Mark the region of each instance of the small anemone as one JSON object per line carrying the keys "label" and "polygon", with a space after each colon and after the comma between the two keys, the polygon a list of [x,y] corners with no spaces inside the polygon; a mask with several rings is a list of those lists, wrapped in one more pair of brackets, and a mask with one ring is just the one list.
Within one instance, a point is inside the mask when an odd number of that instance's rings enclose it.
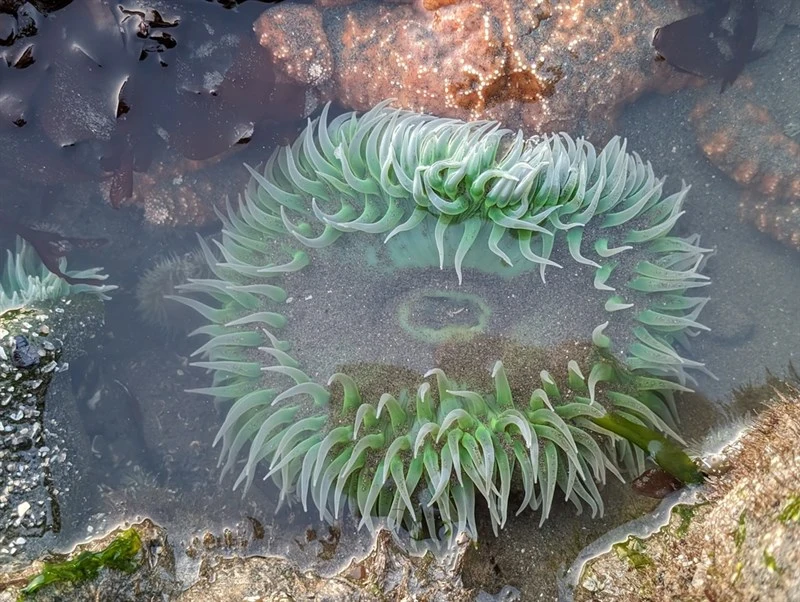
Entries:
{"label": "small anemone", "polygon": [[713,473],[722,470],[731,454],[736,451],[738,444],[742,437],[752,429],[756,418],[755,414],[747,414],[736,416],[729,416],[713,428],[698,441],[689,441],[687,452],[690,456],[696,459],[706,472]]}
{"label": "small anemone", "polygon": [[[279,149],[253,176],[236,210],[229,206],[216,252],[200,241],[213,278],[188,280],[178,300],[199,312],[209,323],[194,332],[209,338],[194,354],[202,358],[194,365],[214,372],[212,385],[195,391],[215,398],[229,409],[215,443],[222,442],[223,474],[239,468],[235,486],[246,490],[258,474],[272,479],[280,491],[280,501],[313,503],[324,520],[339,517],[346,502],[369,529],[379,519],[419,534],[425,527],[431,536],[462,531],[476,537],[475,505],[485,503],[495,531],[507,521],[511,489],[521,490],[524,508],[538,509],[544,522],[559,491],[580,510],[586,505],[595,516],[604,511],[599,489],[609,474],[622,479],[621,470],[640,473],[649,454],[693,474],[671,440],[678,441],[673,392],[688,390],[692,371],[704,371],[703,364],[685,356],[689,339],[707,328],[697,321],[708,299],[684,294],[710,284],[701,270],[709,251],[699,246],[699,236],[678,237],[671,233],[682,213],[688,186],[666,197],[651,167],[616,137],[599,153],[589,142],[560,134],[529,140],[489,122],[468,123],[391,109],[385,102],[362,116],[350,112],[328,121],[328,108],[292,145]],[[528,279],[526,298],[518,300],[533,313],[552,269],[589,278],[558,291],[559,302],[568,309],[581,298],[599,298],[600,319],[586,332],[570,323],[560,325],[573,350],[563,365],[535,371],[540,381],[531,389],[512,389],[501,357],[494,357],[490,390],[453,380],[435,366],[413,387],[366,394],[355,375],[337,371],[325,385],[312,379],[289,341],[278,336],[292,318],[287,289],[302,281],[305,268],[329,261],[341,238],[382,241],[383,256],[373,248],[367,256],[401,267],[452,269],[459,285],[475,274]],[[428,339],[445,329],[423,329],[407,324]],[[623,340],[624,354],[613,353],[612,336]],[[348,257],[347,270],[359,270],[355,261]],[[342,397],[341,405],[331,403],[333,393]],[[468,328],[483,330],[480,320]]]}
{"label": "small anemone", "polygon": [[182,307],[169,302],[167,297],[177,292],[176,287],[185,282],[190,278],[204,277],[209,272],[202,254],[198,252],[191,252],[180,256],[173,254],[161,258],[150,268],[144,272],[137,283],[135,293],[137,304],[137,311],[144,321],[154,326],[173,331],[181,329],[184,335],[188,329],[182,330],[183,321],[174,309]]}
{"label": "small anemone", "polygon": [[109,277],[101,273],[103,268],[95,268],[78,271],[67,271],[67,263],[65,258],[59,259],[59,267],[64,274],[75,279],[96,279],[99,284],[71,284],[49,271],[32,248],[22,239],[18,237],[16,241],[16,252],[7,251],[7,258],[0,282],[0,314],[10,310],[22,308],[33,304],[57,300],[61,298],[83,293],[92,295],[104,300],[110,299],[106,294],[118,287],[112,285],[100,284]]}

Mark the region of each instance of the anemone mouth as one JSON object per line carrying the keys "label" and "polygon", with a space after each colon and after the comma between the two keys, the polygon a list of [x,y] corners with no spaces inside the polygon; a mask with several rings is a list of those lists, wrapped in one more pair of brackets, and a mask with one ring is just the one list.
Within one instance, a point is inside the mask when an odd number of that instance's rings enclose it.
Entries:
{"label": "anemone mouth", "polygon": [[[271,478],[280,489],[280,501],[312,502],[325,520],[341,516],[345,502],[369,529],[377,518],[436,536],[440,526],[476,537],[475,500],[486,502],[495,531],[507,521],[511,484],[522,487],[525,507],[541,510],[541,521],[547,519],[557,488],[578,508],[602,514],[603,503],[597,486],[624,467],[641,473],[645,453],[614,430],[614,417],[635,440],[643,427],[677,438],[672,394],[693,381],[688,371],[704,368],[678,351],[705,327],[696,320],[708,299],[684,294],[710,282],[700,271],[709,251],[700,247],[696,236],[673,236],[688,187],[662,198],[662,180],[617,137],[598,153],[590,143],[561,134],[528,141],[489,122],[467,123],[390,109],[385,103],[363,115],[345,114],[328,121],[327,110],[291,146],[279,149],[253,177],[236,211],[229,207],[216,253],[200,240],[213,279],[192,279],[180,289],[191,296],[176,298],[209,320],[195,333],[207,336],[196,365],[214,372],[213,385],[196,392],[216,397],[230,406],[221,429],[223,475],[245,458],[234,487],[248,488],[257,474]],[[486,356],[473,353],[512,308],[519,318],[506,334],[514,343]],[[395,318],[370,321],[405,334],[398,342],[376,326],[363,333],[374,306],[394,308]],[[402,366],[404,378],[365,376],[364,371],[330,366]],[[340,316],[326,314],[325,299],[339,296],[361,300]],[[360,338],[373,347],[366,356],[353,355]],[[499,313],[489,300],[511,300]],[[519,355],[529,359],[508,371]],[[480,385],[479,371],[491,377]]]}
{"label": "anemone mouth", "polygon": [[403,330],[417,340],[439,343],[451,340],[468,340],[486,331],[491,311],[487,303],[479,296],[469,293],[431,289],[414,290],[400,302],[397,313],[398,323]]}

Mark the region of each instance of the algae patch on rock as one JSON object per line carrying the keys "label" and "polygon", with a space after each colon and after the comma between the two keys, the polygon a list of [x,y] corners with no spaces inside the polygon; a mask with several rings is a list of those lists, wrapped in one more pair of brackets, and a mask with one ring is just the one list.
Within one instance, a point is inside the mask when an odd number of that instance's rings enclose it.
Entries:
{"label": "algae patch on rock", "polygon": [[772,401],[755,420],[752,426],[726,450],[729,472],[711,478],[699,494],[698,504],[673,508],[668,525],[642,541],[652,562],[639,565],[635,571],[629,570],[630,564],[614,554],[606,553],[589,562],[574,596],[577,601],[661,600],[793,600],[800,589],[800,506],[797,482],[800,466],[796,445],[800,431],[800,391],[784,384],[773,392]]}
{"label": "algae patch on rock", "polygon": [[98,576],[101,569],[110,569],[131,573],[138,567],[137,557],[142,545],[140,538],[135,529],[129,528],[124,531],[106,547],[98,552],[84,551],[80,553],[74,558],[60,562],[45,562],[42,571],[32,579],[21,591],[21,597],[24,598],[51,584],[65,582],[74,583],[94,579]]}

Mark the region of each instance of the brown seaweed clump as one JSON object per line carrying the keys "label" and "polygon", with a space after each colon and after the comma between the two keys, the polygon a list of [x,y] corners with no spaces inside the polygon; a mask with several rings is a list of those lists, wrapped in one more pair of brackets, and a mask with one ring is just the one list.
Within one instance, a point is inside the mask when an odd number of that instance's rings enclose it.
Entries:
{"label": "brown seaweed clump", "polygon": [[771,401],[746,433],[728,448],[730,470],[723,475],[710,478],[701,502],[694,506],[676,506],[667,525],[648,539],[630,538],[591,563],[583,575],[576,596],[579,601],[641,600],[654,601],[721,601],[796,600],[800,585],[800,451],[796,443],[800,437],[800,390],[792,387],[775,388]]}

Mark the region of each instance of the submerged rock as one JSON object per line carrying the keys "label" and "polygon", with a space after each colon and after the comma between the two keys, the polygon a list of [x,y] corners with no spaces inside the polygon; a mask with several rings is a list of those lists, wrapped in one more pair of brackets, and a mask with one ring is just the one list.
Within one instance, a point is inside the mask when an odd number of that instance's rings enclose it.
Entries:
{"label": "submerged rock", "polygon": [[[103,284],[104,278],[97,269],[75,272],[66,270],[66,259],[57,260],[57,274],[44,264],[30,246],[18,239],[15,253],[10,252],[0,272],[0,563],[19,561],[21,548],[49,531],[56,533],[61,530],[61,507],[68,488],[59,484],[63,475],[68,474],[70,484],[80,479],[69,461],[89,454],[79,434],[81,430],[66,377],[56,378],[78,354],[90,353],[91,341],[104,323],[102,300],[108,298],[105,293],[117,287]],[[72,456],[67,460],[67,446]]]}
{"label": "submerged rock", "polygon": [[[58,532],[61,528],[60,503],[61,494],[54,482],[54,475],[71,469],[59,437],[52,432],[56,421],[71,424],[70,411],[74,406],[64,380],[53,378],[69,368],[69,361],[102,323],[102,304],[98,300],[84,297],[73,301],[65,300],[0,313],[0,473],[0,563],[15,557],[31,539],[40,537],[48,531]],[[56,400],[57,409],[45,423],[45,405],[51,404],[51,400]]]}
{"label": "submerged rock", "polygon": [[0,572],[0,602],[9,602],[27,598],[29,593],[35,592],[36,601],[75,600],[112,600],[120,602],[156,599],[165,599],[178,591],[174,578],[174,566],[171,547],[167,543],[165,530],[146,520],[129,528],[116,530],[103,537],[78,546],[68,555],[50,555],[17,572]]}
{"label": "submerged rock", "polygon": [[[498,595],[491,595],[464,587],[459,575],[468,542],[465,538],[445,555],[412,556],[401,550],[387,531],[379,531],[371,552],[361,560],[354,559],[343,571],[331,576],[324,576],[311,571],[302,571],[281,557],[224,557],[216,546],[192,547],[182,552],[170,546],[166,530],[147,519],[125,529],[121,528],[76,548],[73,552],[57,559],[60,567],[75,567],[82,561],[107,558],[110,550],[119,549],[125,552],[123,561],[112,564],[95,562],[98,570],[85,578],[57,579],[38,589],[36,600],[114,600],[118,602],[156,599],[183,602],[220,602],[232,600],[282,601],[312,599],[319,601],[418,600],[452,602],[479,600],[483,602],[509,602],[518,598],[515,589],[505,586]],[[47,562],[37,561],[23,570],[13,573],[0,573],[0,602],[12,602],[27,587],[54,566],[52,559]],[[184,555],[199,564],[199,570],[191,583],[181,583],[176,574],[176,565],[185,560]],[[215,539],[207,533],[204,539]]]}
{"label": "submerged rock", "polygon": [[493,0],[479,3],[450,0],[428,0],[421,2],[338,2],[315,7],[284,3],[269,7],[253,26],[262,46],[271,51],[276,71],[291,82],[308,88],[308,96],[335,101],[353,110],[366,110],[389,97],[401,108],[466,120],[497,119],[511,126],[544,132],[566,129],[578,133],[607,134],[622,106],[650,90],[669,91],[685,86],[692,79],[653,60],[652,33],[655,28],[686,15],[674,2],[659,2],[592,0],[579,3],[529,2],[522,0]]}

